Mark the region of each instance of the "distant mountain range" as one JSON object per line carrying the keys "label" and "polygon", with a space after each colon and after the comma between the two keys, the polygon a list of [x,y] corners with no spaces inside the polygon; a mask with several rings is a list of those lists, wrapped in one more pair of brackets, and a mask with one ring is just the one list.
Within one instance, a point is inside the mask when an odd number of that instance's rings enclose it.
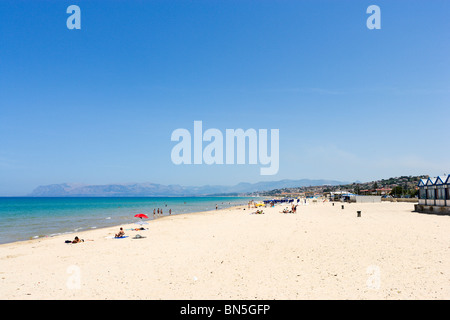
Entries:
{"label": "distant mountain range", "polygon": [[253,183],[242,183],[232,186],[211,185],[199,186],[162,185],[163,184],[147,183],[113,184],[103,185],[86,185],[65,183],[40,186],[35,189],[27,196],[38,197],[81,197],[85,196],[96,197],[124,197],[141,196],[145,197],[150,196],[195,196],[218,195],[233,195],[258,192],[283,188],[329,185],[339,185],[347,183],[333,180],[312,180],[308,179],[294,180],[289,180],[285,180]]}

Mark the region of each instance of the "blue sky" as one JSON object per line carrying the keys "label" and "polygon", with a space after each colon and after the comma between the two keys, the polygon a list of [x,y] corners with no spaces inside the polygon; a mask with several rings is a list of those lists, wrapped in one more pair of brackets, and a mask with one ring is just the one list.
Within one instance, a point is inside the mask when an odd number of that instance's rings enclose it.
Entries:
{"label": "blue sky", "polygon": [[[305,178],[367,181],[404,175],[449,173],[448,122],[450,114],[450,26],[448,1],[236,1],[2,1],[0,5],[0,195],[24,195],[39,185],[67,182],[94,184],[138,182],[190,185],[219,184]],[[260,165],[173,165],[170,155],[175,142],[170,141],[171,133],[178,128],[193,130],[193,120],[201,120],[205,129],[280,129],[280,169],[276,176],[259,175]],[[66,28],[67,6],[77,4],[81,10],[81,30],[70,30]],[[374,3],[381,8],[381,30],[368,30],[366,8]]]}

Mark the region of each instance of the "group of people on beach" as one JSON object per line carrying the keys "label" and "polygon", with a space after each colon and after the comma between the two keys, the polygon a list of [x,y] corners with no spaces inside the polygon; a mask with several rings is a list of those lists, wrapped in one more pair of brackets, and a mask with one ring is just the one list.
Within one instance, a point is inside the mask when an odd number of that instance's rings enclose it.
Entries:
{"label": "group of people on beach", "polygon": [[[153,216],[155,219],[155,216],[162,216],[163,214],[163,210],[162,208],[158,208],[153,210]],[[125,233],[122,227],[120,227],[119,232],[115,234],[114,238],[121,238],[125,236]],[[76,236],[74,240],[73,241],[67,240],[66,239],[66,243],[74,243],[72,244],[83,242],[85,241],[82,239],[80,239]],[[258,210],[257,214],[261,214],[263,213],[262,210]],[[172,211],[173,210],[169,209],[169,215],[171,215]],[[216,203],[216,210],[218,210],[218,206]],[[142,229],[143,228],[139,229],[142,230]]]}
{"label": "group of people on beach", "polygon": [[290,211],[287,207],[281,212],[279,213],[296,213],[297,207],[297,205],[292,204],[291,210]]}
{"label": "group of people on beach", "polygon": [[[155,217],[156,213],[159,217],[161,215],[162,217],[163,213],[163,209],[158,208],[157,211],[155,208],[153,211],[153,217]],[[171,215],[171,211],[172,212],[170,208],[169,210],[169,215]]]}

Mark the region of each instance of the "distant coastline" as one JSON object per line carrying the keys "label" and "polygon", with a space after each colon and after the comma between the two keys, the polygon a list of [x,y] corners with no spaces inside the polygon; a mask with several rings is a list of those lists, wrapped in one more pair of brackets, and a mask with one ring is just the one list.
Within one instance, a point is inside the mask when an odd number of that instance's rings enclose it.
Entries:
{"label": "distant coastline", "polygon": [[286,180],[251,183],[242,183],[232,186],[215,185],[195,186],[167,185],[151,183],[105,184],[107,185],[85,185],[68,183],[54,184],[36,187],[30,194],[24,196],[33,197],[163,197],[182,196],[186,197],[199,196],[247,196],[252,193],[265,191],[280,188],[306,186],[329,185],[340,185],[346,183],[341,181],[320,179],[316,180],[307,179],[295,180]]}
{"label": "distant coastline", "polygon": [[357,181],[352,183],[334,180],[319,179],[315,180],[309,179],[292,180],[288,179],[283,180],[252,183],[240,183],[233,186],[214,185],[196,186],[166,185],[151,183],[138,183],[95,185],[86,185],[66,183],[37,186],[30,194],[14,197],[103,197],[108,198],[123,197],[234,197],[263,196],[267,197],[280,196],[295,196],[306,193],[325,193],[339,190],[343,190],[357,194],[367,194],[381,191],[385,194],[391,194],[397,197],[417,197],[417,183],[429,175],[420,175],[418,176],[403,176],[364,182]]}

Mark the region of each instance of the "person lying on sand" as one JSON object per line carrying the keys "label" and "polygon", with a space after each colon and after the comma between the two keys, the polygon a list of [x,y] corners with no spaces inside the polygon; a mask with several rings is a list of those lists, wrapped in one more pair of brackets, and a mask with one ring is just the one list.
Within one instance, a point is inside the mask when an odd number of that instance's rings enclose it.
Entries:
{"label": "person lying on sand", "polygon": [[125,233],[123,230],[123,229],[121,226],[119,233],[115,234],[115,237],[118,238],[123,237]]}
{"label": "person lying on sand", "polygon": [[263,210],[256,210],[258,211],[251,213],[254,214],[264,214]]}
{"label": "person lying on sand", "polygon": [[83,242],[85,241],[82,239],[80,239],[76,236],[72,242],[73,244]]}

